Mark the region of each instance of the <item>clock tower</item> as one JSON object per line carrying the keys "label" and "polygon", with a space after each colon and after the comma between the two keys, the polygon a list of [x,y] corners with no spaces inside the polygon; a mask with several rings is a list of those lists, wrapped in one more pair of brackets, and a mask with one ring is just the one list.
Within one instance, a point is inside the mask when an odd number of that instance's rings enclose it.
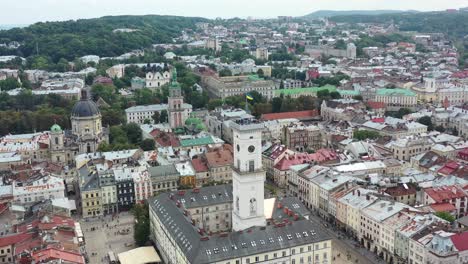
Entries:
{"label": "clock tower", "polygon": [[233,181],[233,202],[232,225],[234,231],[240,231],[255,226],[266,226],[266,221],[264,211],[264,190],[265,172],[262,167],[262,137],[263,125],[251,120],[239,120],[232,125],[233,133],[233,141],[234,157],[232,181]]}

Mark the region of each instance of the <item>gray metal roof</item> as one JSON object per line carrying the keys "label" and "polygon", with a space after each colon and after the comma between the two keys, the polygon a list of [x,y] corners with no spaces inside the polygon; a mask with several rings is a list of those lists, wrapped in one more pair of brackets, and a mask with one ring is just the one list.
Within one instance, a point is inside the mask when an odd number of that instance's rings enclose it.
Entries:
{"label": "gray metal roof", "polygon": [[193,208],[198,207],[209,206],[218,204],[231,203],[233,202],[232,191],[232,185],[215,185],[217,186],[212,186],[181,191],[173,192],[175,198],[183,203],[185,208]]}
{"label": "gray metal roof", "polygon": [[96,116],[100,114],[100,112],[97,105],[91,100],[87,99],[83,99],[77,102],[76,102],[73,108],[71,113],[72,117],[87,117]]}
{"label": "gray metal roof", "polygon": [[179,173],[174,164],[170,164],[168,165],[164,165],[153,167],[149,167],[148,170],[152,178],[153,177],[160,177],[177,175],[178,177]]}
{"label": "gray metal roof", "polygon": [[83,191],[87,191],[94,190],[99,188],[98,174],[94,171],[89,168],[87,164],[84,164],[78,171],[80,179],[80,190]]}
{"label": "gray metal roof", "polygon": [[[192,189],[185,192],[183,196],[176,192],[170,193],[163,193],[149,200],[150,207],[158,216],[170,234],[182,250],[191,263],[210,263],[240,257],[244,257],[264,252],[268,252],[332,239],[321,227],[303,218],[296,221],[291,218],[286,223],[279,226],[273,225],[269,225],[265,227],[256,227],[250,228],[241,232],[233,232],[221,235],[217,234],[209,237],[209,239],[202,241],[197,227],[191,224],[190,215],[185,216],[183,212],[183,205],[179,208],[177,205],[181,200],[192,197]],[[232,185],[221,185],[211,187],[201,188],[196,195],[204,195],[208,193],[218,194],[218,191],[229,190],[228,196],[232,197]],[[295,202],[291,200],[284,201],[292,207]],[[185,203],[187,206],[187,199]]]}

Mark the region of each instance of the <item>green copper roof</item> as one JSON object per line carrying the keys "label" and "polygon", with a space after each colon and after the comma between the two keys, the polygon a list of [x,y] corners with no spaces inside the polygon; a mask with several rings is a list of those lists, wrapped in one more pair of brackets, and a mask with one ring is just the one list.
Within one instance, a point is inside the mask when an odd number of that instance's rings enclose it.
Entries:
{"label": "green copper roof", "polygon": [[187,147],[204,145],[213,144],[214,142],[212,138],[213,137],[204,137],[202,138],[180,140],[180,145],[183,147]]}
{"label": "green copper roof", "polygon": [[353,96],[360,95],[360,92],[359,91],[351,90],[337,90],[338,93],[340,93],[340,95],[349,95]]}
{"label": "green copper roof", "polygon": [[317,93],[318,91],[327,90],[330,92],[336,91],[336,86],[330,85],[324,85],[326,86],[318,87],[308,87],[304,88],[284,89],[280,89],[275,91],[275,95],[279,95],[278,96],[282,94],[287,95],[293,95],[305,93]]}
{"label": "green copper roof", "polygon": [[416,92],[415,94],[413,91],[406,89],[397,88],[395,89],[377,89],[377,90],[376,94],[382,96],[416,96]]}
{"label": "green copper roof", "polygon": [[62,131],[61,127],[57,124],[55,124],[51,127],[50,131],[53,132],[58,133],[62,132]]}
{"label": "green copper roof", "polygon": [[177,71],[175,67],[174,67],[172,71],[172,78],[170,88],[173,89],[180,89],[180,85],[177,81]]}
{"label": "green copper roof", "polygon": [[192,117],[188,118],[185,122],[185,125],[188,125],[186,126],[194,124],[197,125],[202,123],[202,120],[198,118]]}

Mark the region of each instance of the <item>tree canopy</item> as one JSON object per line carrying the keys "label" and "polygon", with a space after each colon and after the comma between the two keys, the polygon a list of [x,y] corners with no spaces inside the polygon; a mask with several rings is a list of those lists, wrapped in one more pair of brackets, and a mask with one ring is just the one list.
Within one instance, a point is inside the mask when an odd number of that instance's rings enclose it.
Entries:
{"label": "tree canopy", "polygon": [[[70,61],[85,55],[96,55],[104,57],[118,56],[132,50],[144,48],[156,43],[171,43],[173,38],[179,36],[181,31],[186,28],[194,29],[197,22],[208,21],[202,18],[168,16],[148,15],[146,16],[111,16],[93,19],[83,19],[58,22],[40,22],[27,27],[0,31],[0,38],[6,42],[17,41],[22,44],[18,50],[0,49],[0,55],[16,55],[24,57],[34,56],[38,50],[43,57],[35,63],[39,69],[49,60],[55,63],[63,59]],[[114,31],[118,29],[131,29],[133,32],[124,32]]]}

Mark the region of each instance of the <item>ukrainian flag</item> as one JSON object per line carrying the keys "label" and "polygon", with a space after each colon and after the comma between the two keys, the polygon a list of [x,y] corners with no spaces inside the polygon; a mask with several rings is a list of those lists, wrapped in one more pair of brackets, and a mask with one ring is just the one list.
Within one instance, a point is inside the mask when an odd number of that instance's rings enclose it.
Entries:
{"label": "ukrainian flag", "polygon": [[246,94],[246,98],[249,100],[254,100],[254,99],[250,94]]}

